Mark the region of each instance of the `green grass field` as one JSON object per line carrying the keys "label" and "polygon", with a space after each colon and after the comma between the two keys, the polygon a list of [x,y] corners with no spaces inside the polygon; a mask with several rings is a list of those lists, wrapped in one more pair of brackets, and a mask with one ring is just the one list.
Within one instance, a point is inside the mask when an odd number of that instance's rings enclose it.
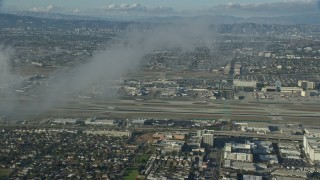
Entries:
{"label": "green grass field", "polygon": [[137,155],[136,159],[136,163],[140,164],[144,164],[149,160],[150,156],[151,155],[142,154],[138,154],[140,155]]}
{"label": "green grass field", "polygon": [[150,155],[146,154],[138,154],[136,157],[135,162],[135,166],[130,167],[126,172],[127,176],[124,177],[124,180],[135,180],[136,178],[139,174],[139,167],[142,165],[146,164],[146,163],[150,157]]}
{"label": "green grass field", "polygon": [[10,169],[1,169],[0,167],[0,178],[8,177],[10,175],[11,171]]}
{"label": "green grass field", "polygon": [[127,171],[128,175],[124,177],[124,180],[135,180],[136,178],[139,174],[138,169],[133,167],[130,167]]}

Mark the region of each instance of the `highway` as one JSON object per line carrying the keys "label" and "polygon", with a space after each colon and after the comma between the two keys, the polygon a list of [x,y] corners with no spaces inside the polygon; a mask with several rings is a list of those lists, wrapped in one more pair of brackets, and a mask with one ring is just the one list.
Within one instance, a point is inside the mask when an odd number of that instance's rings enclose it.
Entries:
{"label": "highway", "polygon": [[303,141],[303,136],[301,135],[293,135],[275,134],[262,134],[246,132],[236,131],[215,131],[215,133],[214,133],[216,137],[225,137],[223,136],[231,137],[235,137],[252,138],[256,138],[260,140],[271,140],[284,141],[282,140],[291,141]]}
{"label": "highway", "polygon": [[[280,141],[299,141],[299,142],[303,141],[303,136],[301,135],[296,135],[276,134],[261,134],[254,132],[233,131],[215,131],[214,133],[215,137],[226,137],[245,138],[256,138],[260,140]],[[141,131],[153,131],[157,132],[162,131],[162,132],[169,131],[183,131],[188,132],[197,131],[194,129],[177,129],[157,128],[145,128],[142,127],[138,128],[134,128],[130,130]]]}

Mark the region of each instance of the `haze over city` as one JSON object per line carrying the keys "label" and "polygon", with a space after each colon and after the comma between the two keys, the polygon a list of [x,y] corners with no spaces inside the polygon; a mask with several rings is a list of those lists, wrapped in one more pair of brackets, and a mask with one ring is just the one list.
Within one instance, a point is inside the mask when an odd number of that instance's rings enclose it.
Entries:
{"label": "haze over city", "polygon": [[320,108],[320,0],[271,0],[267,1],[241,0],[234,1],[212,0],[135,0],[70,0],[66,1],[32,0],[0,0],[0,179],[74,179],[151,180],[166,179],[277,180],[320,179]]}

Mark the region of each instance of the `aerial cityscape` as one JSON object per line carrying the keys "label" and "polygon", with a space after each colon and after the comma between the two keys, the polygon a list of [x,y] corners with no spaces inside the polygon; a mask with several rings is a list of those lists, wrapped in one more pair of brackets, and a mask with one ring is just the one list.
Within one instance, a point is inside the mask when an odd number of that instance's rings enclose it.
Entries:
{"label": "aerial cityscape", "polygon": [[0,179],[95,179],[118,180],[297,180],[320,179],[320,0],[300,0],[284,1],[280,0],[260,1],[246,0],[232,1],[188,0],[184,1],[150,0],[125,1],[105,0],[55,2],[47,0],[0,0]]}

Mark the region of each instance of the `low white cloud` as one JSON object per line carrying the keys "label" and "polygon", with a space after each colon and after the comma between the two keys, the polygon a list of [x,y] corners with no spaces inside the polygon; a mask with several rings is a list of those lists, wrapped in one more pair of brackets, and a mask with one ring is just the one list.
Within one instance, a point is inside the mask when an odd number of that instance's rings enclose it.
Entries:
{"label": "low white cloud", "polygon": [[107,6],[102,8],[103,9],[107,11],[107,10],[114,11],[127,11],[131,10],[132,11],[139,10],[143,10],[147,9],[140,4],[139,3],[133,4],[129,5],[131,4],[123,3],[125,4],[111,4]]}
{"label": "low white cloud", "polygon": [[42,12],[46,13],[53,12],[57,12],[61,10],[62,9],[53,5],[49,5],[46,7],[34,7],[30,9],[30,11],[35,12]]}
{"label": "low white cloud", "polygon": [[318,11],[318,5],[320,4],[320,0],[289,0],[285,1],[269,3],[249,3],[245,4],[233,3],[228,3],[219,5],[209,9],[211,11],[221,13],[219,12],[223,12],[227,14],[231,12],[237,14],[237,13],[250,15],[265,15],[269,13],[271,15],[288,15],[305,13],[316,12]]}
{"label": "low white cloud", "polygon": [[111,4],[101,8],[99,8],[105,12],[123,12],[146,13],[160,13],[158,14],[165,13],[173,13],[175,12],[173,8],[169,7],[157,6],[159,7],[148,7],[144,6],[139,3],[131,4],[123,3],[125,4]]}
{"label": "low white cloud", "polygon": [[74,11],[72,12],[77,14],[83,12],[78,8],[77,8],[73,10]]}
{"label": "low white cloud", "polygon": [[258,1],[254,3],[248,3],[244,4],[238,3],[228,3],[202,9],[186,10],[182,11],[178,11],[170,7],[165,7],[161,6],[157,7],[147,7],[138,3],[134,4],[111,4],[101,8],[102,12],[107,13],[119,14],[128,15],[134,14],[155,15],[173,15],[184,16],[209,15],[222,15],[245,16],[280,16],[319,12],[320,8],[320,0],[284,0],[277,2],[262,2]]}

